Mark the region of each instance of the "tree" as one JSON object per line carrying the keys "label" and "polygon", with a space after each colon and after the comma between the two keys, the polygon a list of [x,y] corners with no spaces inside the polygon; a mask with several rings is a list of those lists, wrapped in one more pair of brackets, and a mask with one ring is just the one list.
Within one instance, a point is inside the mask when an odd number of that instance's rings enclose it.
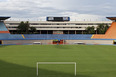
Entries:
{"label": "tree", "polygon": [[35,33],[36,32],[36,28],[34,27],[30,27],[30,31],[31,33]]}
{"label": "tree", "polygon": [[24,23],[23,21],[22,21],[17,28],[19,35],[21,33],[25,34],[29,34],[31,31],[32,33],[36,32],[36,28],[34,27],[30,27],[30,25],[28,21]]}
{"label": "tree", "polygon": [[17,31],[19,34],[24,32],[24,27],[25,23],[23,21],[18,25],[17,30]]}
{"label": "tree", "polygon": [[94,26],[90,27],[90,26],[86,28],[86,34],[95,34],[95,29],[94,31],[95,27]]}
{"label": "tree", "polygon": [[30,33],[29,32],[29,30],[30,26],[28,21],[24,23],[26,24],[24,25],[25,27],[24,26],[26,34]]}
{"label": "tree", "polygon": [[106,26],[105,24],[102,24],[98,25],[97,29],[97,33],[100,34],[105,34],[106,30],[107,31],[109,27],[106,23]]}
{"label": "tree", "polygon": [[105,33],[109,28],[109,26],[107,25],[105,25]]}

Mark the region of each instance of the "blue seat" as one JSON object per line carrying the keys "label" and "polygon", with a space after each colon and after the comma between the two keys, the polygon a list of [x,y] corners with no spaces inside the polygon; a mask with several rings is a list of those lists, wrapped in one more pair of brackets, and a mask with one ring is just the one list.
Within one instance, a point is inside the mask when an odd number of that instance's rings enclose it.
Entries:
{"label": "blue seat", "polygon": [[8,31],[5,25],[1,20],[0,23],[0,31]]}
{"label": "blue seat", "polygon": [[15,34],[5,33],[1,33],[0,36],[0,40],[20,40],[24,39],[21,34]]}
{"label": "blue seat", "polygon": [[19,39],[17,40],[23,39],[22,35],[20,34],[10,34],[9,39]]}
{"label": "blue seat", "polygon": [[7,39],[9,39],[9,35],[11,34],[7,33],[4,33],[6,34],[1,33],[0,36],[0,40]]}
{"label": "blue seat", "polygon": [[59,39],[72,40],[79,40],[83,39],[81,40],[87,39],[91,39],[92,35],[93,34],[24,34],[24,37],[27,39],[33,39],[44,40],[48,40]]}

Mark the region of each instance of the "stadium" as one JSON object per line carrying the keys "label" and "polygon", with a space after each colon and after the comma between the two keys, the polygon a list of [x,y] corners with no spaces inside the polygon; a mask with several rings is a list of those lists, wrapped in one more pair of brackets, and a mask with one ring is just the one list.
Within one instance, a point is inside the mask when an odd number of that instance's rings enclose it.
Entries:
{"label": "stadium", "polygon": [[[115,67],[116,61],[115,63],[116,57],[116,51],[115,53],[116,47],[115,48],[116,40],[116,34],[115,36],[116,30],[116,17],[106,17],[111,20],[113,21],[97,22],[74,22],[70,21],[70,17],[47,17],[47,21],[45,22],[33,22],[35,21],[30,22],[31,25],[36,27],[39,33],[37,34],[10,34],[15,32],[17,25],[21,22],[17,21],[4,21],[9,18],[11,17],[0,17],[0,77],[115,77],[116,75],[116,65]],[[83,32],[87,26],[93,26],[97,27],[97,25],[103,23],[108,25],[111,25],[105,34],[83,34]]]}
{"label": "stadium", "polygon": [[[53,44],[55,39],[56,41],[57,39],[56,43],[63,44],[76,44],[80,43],[87,44],[110,44],[108,45],[114,44],[116,38],[115,33],[115,22],[114,22],[111,24],[111,21],[105,22],[107,21],[103,22],[72,22],[70,21],[70,17],[47,17],[47,21],[43,22],[30,22],[31,26],[33,26],[37,28],[38,34],[10,34],[10,32],[16,32],[16,29],[20,21],[6,21],[4,25],[3,19],[4,20],[10,17],[0,17],[1,21],[1,26],[0,37],[0,43],[4,45],[11,44],[11,45],[14,44],[32,44],[36,42],[36,43],[47,44]],[[91,26],[95,26],[95,31],[98,24],[103,24],[111,25],[109,29],[108,29],[106,33],[102,35],[98,35],[96,31],[96,34],[83,34],[84,31],[86,27]],[[115,16],[114,18],[110,17],[112,18],[108,17],[110,18],[108,19],[115,20]],[[79,25],[80,24],[82,25]]]}

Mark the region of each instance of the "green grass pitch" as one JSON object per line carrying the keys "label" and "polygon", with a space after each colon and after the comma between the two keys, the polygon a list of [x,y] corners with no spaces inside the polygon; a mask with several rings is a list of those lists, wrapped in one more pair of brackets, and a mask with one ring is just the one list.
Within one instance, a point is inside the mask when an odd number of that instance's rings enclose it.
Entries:
{"label": "green grass pitch", "polygon": [[77,75],[76,77],[116,77],[116,46],[112,46],[96,45],[18,45],[14,46],[0,46],[0,77],[75,77],[74,75],[74,65],[67,65],[63,64],[59,65],[58,64],[54,65],[49,65],[51,64],[45,65],[39,65],[39,76],[36,75],[36,62],[76,62],[77,64]]}

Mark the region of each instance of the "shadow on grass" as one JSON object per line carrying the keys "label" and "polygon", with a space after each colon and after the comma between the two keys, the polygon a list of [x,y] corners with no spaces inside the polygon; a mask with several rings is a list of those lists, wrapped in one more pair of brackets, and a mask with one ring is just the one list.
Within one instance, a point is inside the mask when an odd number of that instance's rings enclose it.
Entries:
{"label": "shadow on grass", "polygon": [[70,49],[72,48],[66,45],[54,45],[55,48],[60,49]]}
{"label": "shadow on grass", "polygon": [[0,48],[7,47],[4,45],[0,45]]}
{"label": "shadow on grass", "polygon": [[[60,72],[46,70],[44,69],[39,69],[39,76],[36,75],[36,68],[35,68],[24,66],[19,65],[6,62],[2,61],[0,61],[0,77],[75,77],[74,75]],[[76,77],[89,77],[91,76],[77,75]]]}

